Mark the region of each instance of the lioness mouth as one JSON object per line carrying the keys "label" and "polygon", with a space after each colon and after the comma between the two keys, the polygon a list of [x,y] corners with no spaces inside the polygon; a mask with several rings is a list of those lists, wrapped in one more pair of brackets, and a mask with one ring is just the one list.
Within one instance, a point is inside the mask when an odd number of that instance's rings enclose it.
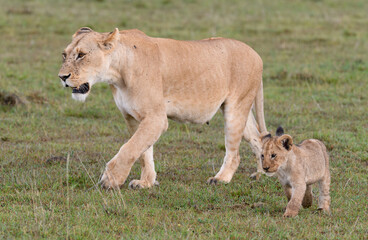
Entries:
{"label": "lioness mouth", "polygon": [[73,87],[72,89],[72,93],[76,93],[83,94],[87,93],[89,90],[90,89],[89,84],[88,82],[85,83],[79,86],[79,88]]}

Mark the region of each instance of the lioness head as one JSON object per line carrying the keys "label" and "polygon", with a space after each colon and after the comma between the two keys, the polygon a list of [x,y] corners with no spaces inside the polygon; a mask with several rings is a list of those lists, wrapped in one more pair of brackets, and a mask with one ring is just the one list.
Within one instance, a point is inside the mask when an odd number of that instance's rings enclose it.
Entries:
{"label": "lioness head", "polygon": [[72,88],[72,96],[75,100],[84,101],[88,95],[93,84],[100,81],[108,81],[109,75],[108,71],[111,62],[109,56],[119,40],[119,30],[116,28],[114,32],[108,33],[98,33],[87,27],[82,27],[73,36],[72,41],[62,53],[63,63],[59,73],[59,77],[63,86]]}
{"label": "lioness head", "polygon": [[280,166],[284,165],[287,161],[287,154],[291,151],[293,143],[292,137],[290,135],[284,134],[284,131],[282,127],[279,127],[276,132],[276,136],[272,138],[271,134],[262,137],[262,155],[261,153],[262,166],[267,175],[270,176],[274,175],[276,173]]}

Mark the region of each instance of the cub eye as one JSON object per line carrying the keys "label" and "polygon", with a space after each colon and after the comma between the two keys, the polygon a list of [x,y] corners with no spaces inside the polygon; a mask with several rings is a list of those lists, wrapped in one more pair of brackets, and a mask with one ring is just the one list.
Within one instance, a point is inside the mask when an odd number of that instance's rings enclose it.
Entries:
{"label": "cub eye", "polygon": [[64,61],[66,58],[66,53],[62,53],[62,57]]}
{"label": "cub eye", "polygon": [[271,157],[272,159],[276,157],[276,154],[272,154]]}
{"label": "cub eye", "polygon": [[81,52],[79,53],[78,53],[77,58],[78,59],[76,60],[81,59],[87,54]]}
{"label": "cub eye", "polygon": [[262,153],[261,157],[262,161],[264,159],[264,155]]}

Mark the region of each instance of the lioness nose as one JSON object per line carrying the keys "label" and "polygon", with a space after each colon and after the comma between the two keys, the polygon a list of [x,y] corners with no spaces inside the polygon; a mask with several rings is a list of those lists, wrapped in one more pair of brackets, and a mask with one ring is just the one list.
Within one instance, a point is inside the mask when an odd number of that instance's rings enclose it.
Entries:
{"label": "lioness nose", "polygon": [[59,75],[59,78],[65,82],[71,75],[72,74],[67,74],[69,75]]}
{"label": "lioness nose", "polygon": [[268,171],[270,167],[264,167],[262,168],[266,171]]}

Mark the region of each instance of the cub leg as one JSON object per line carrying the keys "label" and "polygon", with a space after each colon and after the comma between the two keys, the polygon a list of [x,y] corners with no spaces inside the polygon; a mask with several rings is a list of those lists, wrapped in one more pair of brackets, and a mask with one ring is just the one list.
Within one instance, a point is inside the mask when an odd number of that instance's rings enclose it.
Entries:
{"label": "cub leg", "polygon": [[292,193],[290,201],[289,201],[284,214],[283,217],[293,217],[297,215],[301,206],[306,190],[306,184],[304,183],[300,183],[302,184],[296,184],[292,186]]}
{"label": "cub leg", "polygon": [[242,110],[242,106],[237,105],[231,106],[228,104],[224,106],[225,130],[225,143],[226,153],[223,164],[220,170],[216,175],[216,176],[208,179],[207,183],[211,184],[215,184],[218,182],[222,182],[229,183],[238,167],[240,162],[239,147],[245,126],[246,124],[247,114],[250,110],[251,105],[246,109]]}
{"label": "cub leg", "polygon": [[257,171],[253,173],[252,173],[250,177],[256,180],[258,180],[263,172],[261,157],[262,146],[260,138],[260,134],[258,128],[257,129],[257,124],[252,111],[250,111],[248,117],[248,119],[246,123],[246,126],[243,133],[244,137],[245,140],[250,143],[251,148],[253,152],[256,156],[257,164]]}
{"label": "cub leg", "polygon": [[330,176],[329,171],[325,176],[319,183],[319,204],[318,209],[323,211],[329,214],[330,212],[330,197],[329,193],[330,185]]}
{"label": "cub leg", "polygon": [[325,167],[326,165],[324,178],[319,182],[319,205],[318,209],[322,210],[326,213],[330,214],[330,203],[331,201],[329,192],[330,188],[330,179],[329,162],[329,158],[325,145],[321,142],[320,142],[324,156],[325,160]]}
{"label": "cub leg", "polygon": [[288,202],[290,201],[292,193],[292,188],[289,186],[284,186],[284,189]]}
{"label": "cub leg", "polygon": [[312,206],[313,199],[312,190],[312,185],[307,185],[306,191],[304,196],[302,204],[303,208],[308,208]]}

